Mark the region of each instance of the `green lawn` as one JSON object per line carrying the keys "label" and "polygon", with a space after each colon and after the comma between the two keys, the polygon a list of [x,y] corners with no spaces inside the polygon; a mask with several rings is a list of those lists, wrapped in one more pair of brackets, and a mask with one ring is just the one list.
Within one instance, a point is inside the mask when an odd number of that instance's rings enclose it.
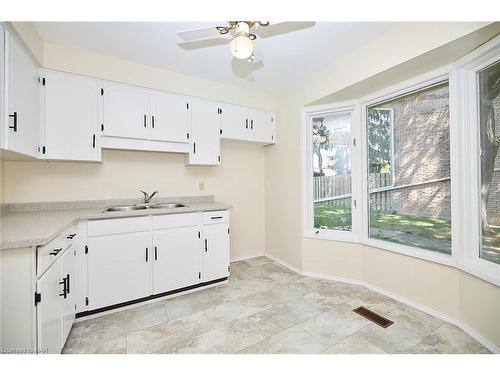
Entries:
{"label": "green lawn", "polygon": [[[449,220],[413,215],[394,214],[382,211],[372,211],[370,215],[370,224],[372,228],[396,231],[409,233],[437,239],[451,241],[451,223]],[[315,228],[331,229],[351,226],[351,209],[343,206],[331,206],[323,204],[314,205],[314,218]]]}
{"label": "green lawn", "polygon": [[[370,214],[370,228],[374,230],[373,237],[390,241],[409,244],[413,246],[429,249],[450,254],[451,248],[448,245],[451,240],[451,224],[450,220],[415,215],[395,214],[384,211],[372,211]],[[321,229],[336,229],[349,230],[351,227],[351,209],[344,206],[332,206],[324,204],[314,205],[314,227]],[[483,237],[483,258],[500,264],[500,227],[492,227],[492,232]],[[391,233],[376,233],[377,230],[384,230],[410,234],[425,237],[433,241],[416,240],[412,243],[407,243],[400,239],[400,236],[392,236]]]}

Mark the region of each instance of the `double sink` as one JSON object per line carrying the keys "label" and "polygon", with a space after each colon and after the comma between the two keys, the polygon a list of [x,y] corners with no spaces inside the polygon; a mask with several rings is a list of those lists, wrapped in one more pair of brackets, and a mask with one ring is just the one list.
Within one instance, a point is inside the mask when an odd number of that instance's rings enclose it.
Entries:
{"label": "double sink", "polygon": [[143,203],[145,204],[128,205],[120,206],[116,206],[108,208],[105,212],[116,211],[133,211],[137,210],[158,209],[168,209],[175,208],[186,207],[186,205],[178,203]]}

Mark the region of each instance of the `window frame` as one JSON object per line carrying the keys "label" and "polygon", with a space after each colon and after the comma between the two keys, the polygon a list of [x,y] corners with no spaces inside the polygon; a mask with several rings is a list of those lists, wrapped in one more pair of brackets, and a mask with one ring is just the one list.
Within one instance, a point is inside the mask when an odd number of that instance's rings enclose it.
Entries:
{"label": "window frame", "polygon": [[457,191],[457,199],[463,213],[458,219],[462,228],[468,228],[456,234],[457,242],[458,263],[464,270],[500,287],[500,265],[483,259],[479,256],[482,244],[481,236],[480,193],[481,175],[480,154],[479,99],[479,89],[477,79],[477,73],[488,66],[500,60],[500,37],[496,37],[458,61],[454,64],[450,80],[454,85],[454,98],[455,120],[457,127],[457,148],[464,150],[459,156],[461,164],[465,166],[459,175],[461,184]]}
{"label": "window frame", "polygon": [[[304,123],[302,134],[303,176],[303,225],[304,237],[308,238],[332,240],[350,242],[359,242],[361,232],[359,216],[360,216],[359,193],[355,186],[359,186],[359,173],[353,173],[354,170],[360,170],[359,161],[355,150],[357,146],[355,139],[359,138],[357,131],[359,128],[359,105],[353,101],[347,102],[340,102],[333,105],[326,105],[312,106],[304,108],[302,112]],[[331,115],[345,114],[349,113],[351,117],[351,140],[350,144],[351,156],[351,231],[345,231],[334,229],[322,229],[314,228],[313,180],[311,177],[313,173],[312,132],[312,119],[316,117],[325,117]]]}
{"label": "window frame", "polygon": [[[360,99],[361,111],[362,117],[361,121],[363,145],[362,155],[363,165],[363,190],[365,194],[363,213],[363,219],[364,227],[362,239],[362,243],[366,245],[375,247],[447,265],[455,265],[456,261],[453,257],[453,238],[454,225],[452,225],[452,255],[445,254],[401,244],[393,243],[386,241],[369,237],[369,201],[368,172],[368,147],[366,142],[368,134],[366,114],[368,107],[391,100],[449,81],[450,66],[446,66],[410,80],[405,81],[364,97]],[[453,193],[453,161],[451,144],[452,140],[451,107],[450,105],[450,151],[451,189]],[[453,197],[451,200],[451,219],[454,223],[453,217],[454,213]]]}

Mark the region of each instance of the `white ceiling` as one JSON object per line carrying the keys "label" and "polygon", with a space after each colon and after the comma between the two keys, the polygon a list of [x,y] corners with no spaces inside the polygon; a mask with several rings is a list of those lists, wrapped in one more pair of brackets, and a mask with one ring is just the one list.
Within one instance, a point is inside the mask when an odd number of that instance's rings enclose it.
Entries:
{"label": "white ceiling", "polygon": [[218,45],[221,40],[211,40],[215,45],[209,47],[197,48],[197,44],[183,42],[175,32],[217,25],[224,25],[224,22],[35,22],[36,27],[44,40],[58,44],[69,45],[91,51],[121,58],[138,63],[161,67],[165,69],[230,84],[275,92],[283,89],[318,69],[328,64],[347,51],[363,45],[396,25],[395,23],[377,23],[355,22],[351,23],[331,22],[310,23],[311,27],[269,37],[258,38],[255,42],[257,59],[253,64],[232,58],[228,44]]}

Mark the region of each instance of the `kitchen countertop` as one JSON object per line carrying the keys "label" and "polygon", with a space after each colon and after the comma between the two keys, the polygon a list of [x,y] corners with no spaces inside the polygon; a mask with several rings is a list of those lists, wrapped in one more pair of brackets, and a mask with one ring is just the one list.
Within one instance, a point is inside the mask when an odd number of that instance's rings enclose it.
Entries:
{"label": "kitchen countertop", "polygon": [[120,211],[104,212],[107,208],[120,205],[128,205],[142,203],[140,199],[116,200],[84,201],[6,204],[2,206],[2,213],[0,217],[0,250],[40,246],[45,245],[69,227],[80,220],[87,220],[172,214],[207,211],[227,210],[232,207],[227,204],[215,201],[213,196],[198,196],[194,197],[159,197],[151,203],[162,203],[173,202],[185,204],[185,207],[161,209],[150,209],[134,211]]}

